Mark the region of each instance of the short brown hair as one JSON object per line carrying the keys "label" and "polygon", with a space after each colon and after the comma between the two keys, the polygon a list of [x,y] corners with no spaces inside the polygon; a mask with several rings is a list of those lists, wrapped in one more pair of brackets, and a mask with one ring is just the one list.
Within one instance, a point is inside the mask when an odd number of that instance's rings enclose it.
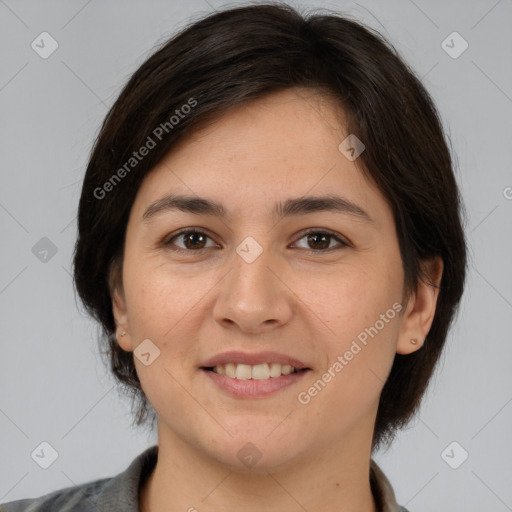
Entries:
{"label": "short brown hair", "polygon": [[[108,113],[95,142],[85,176],[78,211],[78,235],[74,256],[74,277],[76,288],[87,310],[102,326],[101,342],[105,344],[112,374],[134,398],[135,422],[140,427],[154,413],[140,385],[131,353],[121,349],[116,340],[111,298],[112,287],[121,274],[125,233],[130,210],[142,181],[161,159],[165,157],[180,138],[238,105],[287,88],[306,87],[334,98],[346,113],[348,133],[355,134],[367,147],[360,157],[366,174],[377,186],[393,210],[405,276],[404,291],[407,296],[415,290],[419,279],[425,279],[420,262],[440,255],[444,265],[435,317],[423,347],[410,355],[396,355],[391,372],[381,394],[373,440],[374,450],[385,440],[391,442],[395,431],[406,424],[416,411],[438,360],[463,292],[466,274],[466,243],[461,221],[462,205],[439,115],[426,89],[390,43],[377,32],[346,16],[333,12],[305,15],[280,2],[238,7],[211,14],[191,24],[162,45],[133,74]],[[141,160],[131,161],[133,153],[146,144],[158,126],[158,142]]]}

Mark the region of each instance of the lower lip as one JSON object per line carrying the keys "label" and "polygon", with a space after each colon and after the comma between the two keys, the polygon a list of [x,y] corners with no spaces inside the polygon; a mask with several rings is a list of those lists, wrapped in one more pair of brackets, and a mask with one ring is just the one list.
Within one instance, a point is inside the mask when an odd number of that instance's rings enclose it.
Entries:
{"label": "lower lip", "polygon": [[209,370],[201,369],[212,381],[224,391],[233,396],[239,398],[250,397],[254,398],[267,396],[292,385],[300,381],[309,370],[301,371],[287,375],[283,375],[279,377],[273,377],[263,380],[258,380],[250,379],[244,380],[228,377]]}

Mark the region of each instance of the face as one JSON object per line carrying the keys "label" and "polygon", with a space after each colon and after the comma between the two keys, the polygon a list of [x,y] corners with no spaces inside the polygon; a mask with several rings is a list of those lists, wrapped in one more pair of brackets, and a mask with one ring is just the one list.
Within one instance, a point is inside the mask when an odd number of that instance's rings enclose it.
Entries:
{"label": "face", "polygon": [[[126,235],[121,287],[115,291],[113,305],[116,321],[128,333],[118,340],[124,350],[144,353],[133,358],[144,391],[159,416],[159,438],[173,439],[213,462],[244,470],[244,454],[261,456],[258,468],[281,467],[355,446],[370,446],[379,396],[397,351],[403,354],[418,349],[432,318],[414,315],[413,305],[402,304],[403,272],[393,215],[381,192],[363,177],[358,160],[352,161],[338,147],[347,136],[343,126],[343,113],[331,102],[313,93],[297,89],[280,92],[234,109],[211,126],[182,141],[145,179],[132,206]],[[339,196],[337,204],[312,199]],[[286,362],[301,370],[287,375]],[[409,337],[421,338],[418,346],[409,345]],[[183,196],[180,202],[162,198]]]}

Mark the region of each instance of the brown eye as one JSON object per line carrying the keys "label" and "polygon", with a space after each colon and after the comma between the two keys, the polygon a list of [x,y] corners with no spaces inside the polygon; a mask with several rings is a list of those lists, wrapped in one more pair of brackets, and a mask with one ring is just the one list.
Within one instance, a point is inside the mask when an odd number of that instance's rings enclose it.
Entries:
{"label": "brown eye", "polygon": [[[350,245],[334,233],[322,231],[310,231],[301,237],[300,240],[306,240],[306,246],[301,248],[315,252],[330,252],[330,250],[341,249]],[[185,230],[169,238],[164,244],[166,246],[175,246],[173,250],[189,252],[194,251],[199,251],[213,247],[206,245],[210,237],[203,232],[192,230]],[[333,240],[338,245],[332,245]],[[177,241],[181,242],[181,245],[175,242]]]}
{"label": "brown eye", "polygon": [[309,234],[307,237],[308,243],[314,250],[321,249],[326,249],[329,247],[331,239],[331,235],[317,233],[315,234]]}
{"label": "brown eye", "polygon": [[185,242],[185,246],[189,249],[203,249],[206,242],[207,237],[200,233],[195,232],[182,235]]}
{"label": "brown eye", "polygon": [[[350,246],[344,241],[334,233],[322,231],[311,231],[305,234],[300,240],[306,239],[307,246],[302,248],[313,251],[326,252],[331,249],[337,249]],[[338,242],[337,246],[331,246],[332,241]]]}
{"label": "brown eye", "polygon": [[[178,248],[178,250],[187,250],[191,251],[205,249],[207,241],[210,237],[204,233],[197,231],[190,230],[188,231],[184,231],[174,236],[166,241],[163,245],[176,245]],[[183,245],[178,245],[173,242],[177,240],[181,241]]]}

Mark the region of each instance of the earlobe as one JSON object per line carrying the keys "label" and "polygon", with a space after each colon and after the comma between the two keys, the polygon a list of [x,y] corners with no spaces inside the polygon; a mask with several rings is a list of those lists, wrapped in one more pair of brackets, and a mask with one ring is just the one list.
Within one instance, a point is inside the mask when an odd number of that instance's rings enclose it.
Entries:
{"label": "earlobe", "polygon": [[443,263],[440,257],[435,258],[421,263],[426,276],[425,280],[419,280],[416,292],[410,299],[402,319],[402,323],[398,340],[396,353],[406,355],[421,349],[430,330],[435,314],[443,270]]}
{"label": "earlobe", "polygon": [[112,303],[113,313],[116,325],[116,338],[121,348],[126,351],[132,351],[131,340],[129,333],[129,325],[125,301],[120,292],[116,289],[112,295]]}
{"label": "earlobe", "polygon": [[116,338],[121,348],[126,351],[132,351],[131,340],[129,332],[129,324],[126,303],[119,275],[117,269],[114,269],[111,274],[110,287],[110,292],[112,300],[112,309],[114,318],[116,325]]}

